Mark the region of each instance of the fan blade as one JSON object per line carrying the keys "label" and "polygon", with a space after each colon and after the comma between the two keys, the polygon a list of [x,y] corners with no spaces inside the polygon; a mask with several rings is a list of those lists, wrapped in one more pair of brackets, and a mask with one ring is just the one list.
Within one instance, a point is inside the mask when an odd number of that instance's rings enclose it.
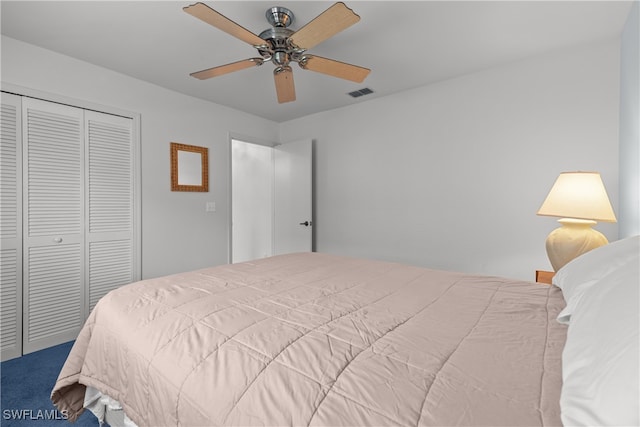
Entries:
{"label": "fan blade", "polygon": [[296,98],[295,93],[295,89],[292,70],[290,66],[282,66],[284,67],[279,67],[274,70],[274,77],[278,102],[279,103],[284,103],[294,101]]}
{"label": "fan blade", "polygon": [[360,17],[356,14],[342,2],[338,2],[319,15],[291,36],[290,40],[295,46],[307,50],[313,47],[359,21]]}
{"label": "fan blade", "polygon": [[305,55],[304,60],[299,63],[303,69],[309,70],[329,75],[335,77],[348,80],[355,82],[360,83],[367,77],[370,72],[370,69],[365,68],[334,60],[313,55]]}
{"label": "fan blade", "polygon": [[184,11],[197,18],[253,46],[261,46],[266,44],[266,42],[255,34],[236,23],[213,9],[202,3],[197,3],[183,8]]}
{"label": "fan blade", "polygon": [[232,72],[237,71],[254,66],[262,65],[264,59],[260,58],[252,58],[224,65],[211,68],[197,72],[191,73],[190,75],[201,80],[207,79],[225,74]]}

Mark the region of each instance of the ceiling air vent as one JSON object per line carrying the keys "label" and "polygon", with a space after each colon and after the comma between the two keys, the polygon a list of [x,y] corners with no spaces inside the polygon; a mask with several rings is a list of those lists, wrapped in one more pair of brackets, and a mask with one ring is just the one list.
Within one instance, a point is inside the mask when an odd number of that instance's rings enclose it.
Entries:
{"label": "ceiling air vent", "polygon": [[373,93],[373,92],[374,91],[369,88],[365,88],[351,92],[347,93],[351,96],[355,98]]}

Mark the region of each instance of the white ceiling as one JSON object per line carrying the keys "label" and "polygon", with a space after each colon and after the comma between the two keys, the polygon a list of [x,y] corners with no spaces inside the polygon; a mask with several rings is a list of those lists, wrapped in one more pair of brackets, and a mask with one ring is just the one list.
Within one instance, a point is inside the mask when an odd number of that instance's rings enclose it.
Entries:
{"label": "white ceiling", "polygon": [[[42,47],[189,95],[207,100],[279,122],[387,95],[553,50],[619,36],[632,2],[606,1],[345,1],[361,18],[360,22],[311,49],[310,53],[369,68],[371,72],[362,85],[294,67],[297,101],[285,104],[277,104],[271,63],[203,81],[190,77],[189,73],[259,55],[253,47],[183,12],[181,8],[195,1],[13,1],[1,0],[1,31],[3,35]],[[204,1],[211,7],[256,34],[270,27],[263,14],[270,6],[285,6],[294,12],[296,18],[290,28],[296,30],[329,7],[334,1]],[[374,94],[352,99],[347,93],[365,87],[372,88]]]}

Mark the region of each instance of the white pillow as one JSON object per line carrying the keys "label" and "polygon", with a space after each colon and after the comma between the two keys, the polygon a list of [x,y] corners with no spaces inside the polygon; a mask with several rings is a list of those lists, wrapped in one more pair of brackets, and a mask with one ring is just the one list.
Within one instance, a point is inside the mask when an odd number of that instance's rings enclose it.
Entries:
{"label": "white pillow", "polygon": [[[559,281],[571,289],[569,297],[573,304],[572,312],[562,359],[563,367],[563,383],[560,402],[562,423],[566,426],[640,426],[640,374],[639,370],[640,350],[640,259],[639,238],[616,242],[613,251],[605,251],[604,255],[595,253],[586,264],[581,262],[571,266],[570,270],[580,264],[585,270],[564,272]],[[570,282],[569,277],[578,278],[582,282]],[[607,259],[612,252],[616,254],[616,259]],[[604,261],[607,265],[595,264]]]}
{"label": "white pillow", "polygon": [[552,283],[562,289],[564,298],[567,305],[558,316],[558,322],[567,324],[575,307],[579,302],[580,295],[591,286],[632,259],[637,259],[640,252],[640,235],[619,240],[590,251],[576,258],[561,268],[553,277]]}

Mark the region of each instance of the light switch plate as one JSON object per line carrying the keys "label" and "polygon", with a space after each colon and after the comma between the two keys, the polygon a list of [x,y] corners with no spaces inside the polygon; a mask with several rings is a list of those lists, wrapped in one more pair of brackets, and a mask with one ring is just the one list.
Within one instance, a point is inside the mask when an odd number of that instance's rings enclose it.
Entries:
{"label": "light switch plate", "polygon": [[215,212],[216,210],[216,203],[214,202],[207,202],[206,204],[205,211],[208,212]]}

